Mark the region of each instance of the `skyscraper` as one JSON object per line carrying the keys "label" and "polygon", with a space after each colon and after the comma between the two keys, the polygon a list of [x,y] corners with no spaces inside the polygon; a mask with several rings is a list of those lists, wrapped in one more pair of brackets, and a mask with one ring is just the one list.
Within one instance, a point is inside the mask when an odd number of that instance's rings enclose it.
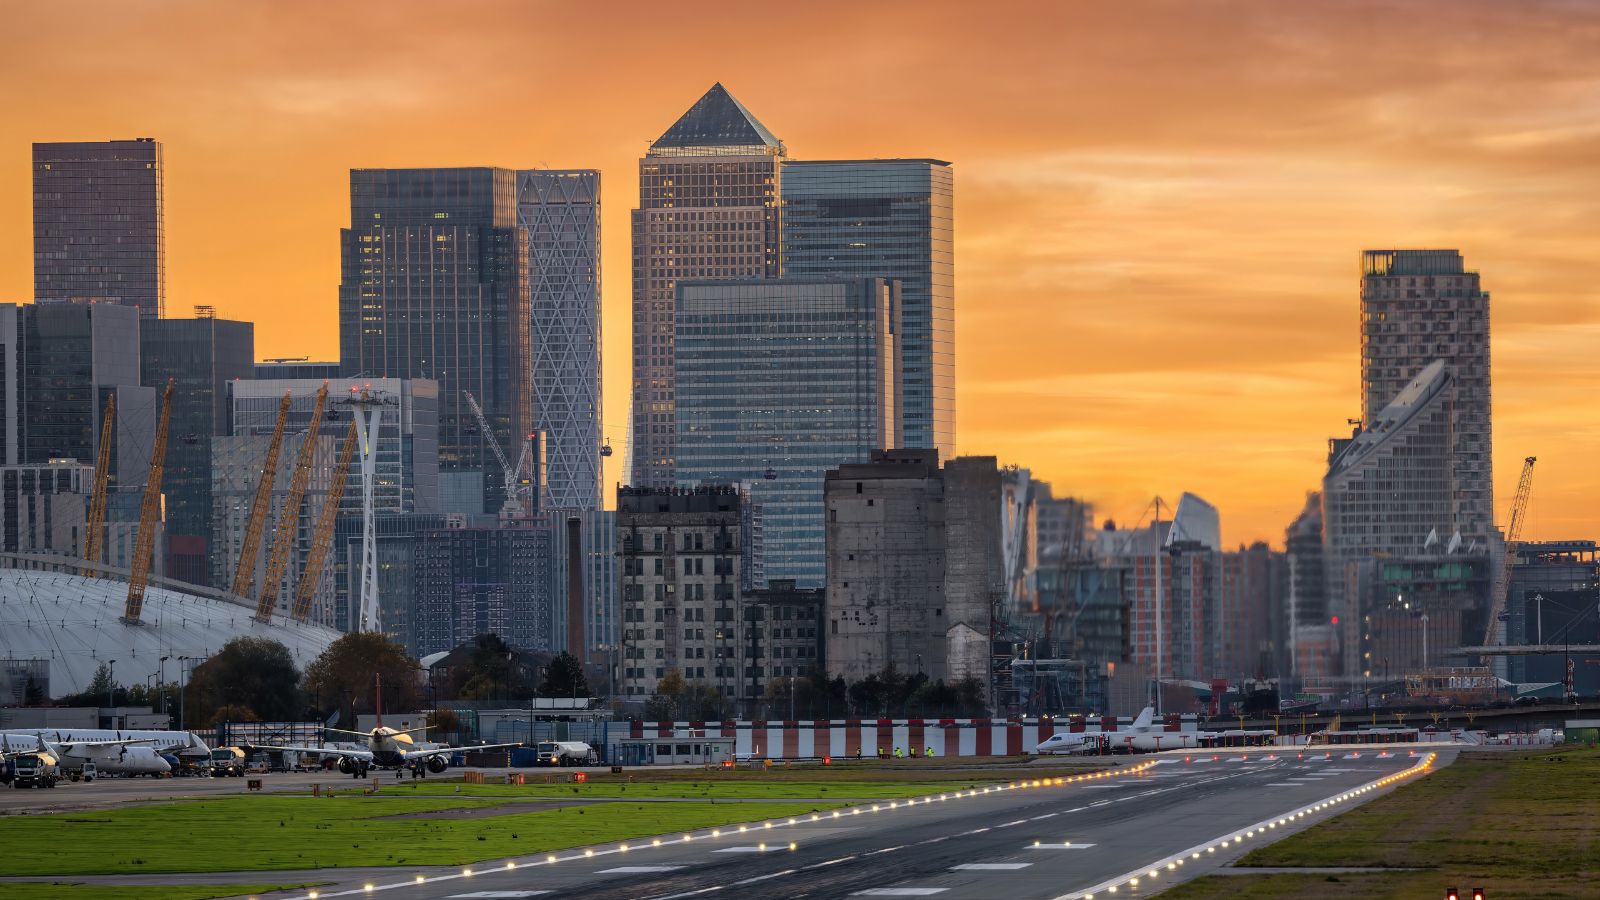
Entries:
{"label": "skyscraper", "polygon": [[955,456],[953,170],[948,162],[932,159],[886,159],[882,160],[786,161],[782,168],[782,268],[784,276],[816,278],[875,277],[898,279],[902,285],[902,327],[904,447],[937,448],[946,459]]}
{"label": "skyscraper", "polygon": [[341,369],[348,378],[431,378],[439,383],[439,441],[440,493],[445,512],[479,514],[499,508],[504,497],[502,473],[463,393],[471,392],[482,406],[492,435],[511,460],[516,460],[533,424],[527,229],[518,223],[517,178],[513,170],[489,168],[359,169],[351,170],[351,227],[342,230],[342,281],[340,291]]}
{"label": "skyscraper", "polygon": [[1454,471],[1454,506],[1445,539],[1458,529],[1466,545],[1487,548],[1494,528],[1492,469],[1491,388],[1489,333],[1489,294],[1481,289],[1479,275],[1466,270],[1459,250],[1367,250],[1362,255],[1362,422],[1370,424],[1432,361],[1444,361],[1454,388],[1450,424],[1455,449],[1448,464]]}
{"label": "skyscraper", "polygon": [[162,145],[150,138],[100,142],[34,143],[33,148],[34,241],[34,297],[37,302],[86,301],[113,303],[138,308],[144,318],[163,315],[165,298]]}
{"label": "skyscraper", "polygon": [[166,498],[168,554],[168,576],[201,586],[211,583],[208,576],[209,543],[212,531],[212,438],[227,434],[229,383],[254,377],[254,323],[202,317],[190,319],[151,319],[140,322],[141,383],[154,389],[164,386],[169,378],[176,379],[162,488]]}
{"label": "skyscraper", "polygon": [[898,444],[898,283],[881,279],[819,281],[768,279],[762,280],[679,283],[676,319],[676,486],[749,483],[763,516],[765,577],[794,580],[799,588],[820,588],[825,580],[823,474],[842,463],[865,462],[873,451]]}
{"label": "skyscraper", "polygon": [[787,154],[783,144],[719,83],[706,93],[654,143],[640,161],[640,207],[633,211],[633,370],[630,456],[632,485],[662,487],[673,484],[675,463],[674,292],[680,279],[744,279],[774,277],[780,273],[779,245],[781,160]]}
{"label": "skyscraper", "polygon": [[536,430],[545,434],[546,490],[543,507],[593,511],[601,508],[601,411],[600,172],[593,170],[524,170],[517,173],[519,222],[528,232],[531,315],[532,372]]}

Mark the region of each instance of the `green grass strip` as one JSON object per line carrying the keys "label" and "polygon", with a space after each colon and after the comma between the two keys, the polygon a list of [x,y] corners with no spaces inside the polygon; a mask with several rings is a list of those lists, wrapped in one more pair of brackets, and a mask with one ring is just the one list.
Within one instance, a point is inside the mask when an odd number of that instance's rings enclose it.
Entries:
{"label": "green grass strip", "polygon": [[260,871],[333,867],[459,865],[483,860],[771,818],[780,819],[835,808],[841,803],[648,803],[610,802],[543,811],[457,818],[407,818],[403,815],[468,807],[481,810],[485,801],[375,797],[318,798],[273,796],[246,796],[68,814],[0,817],[0,844],[10,849],[0,861],[0,875],[64,875]]}

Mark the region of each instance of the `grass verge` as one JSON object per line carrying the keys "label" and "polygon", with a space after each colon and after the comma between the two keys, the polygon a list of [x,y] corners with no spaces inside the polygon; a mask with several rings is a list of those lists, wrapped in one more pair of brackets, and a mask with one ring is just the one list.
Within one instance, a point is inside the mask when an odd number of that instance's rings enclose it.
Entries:
{"label": "grass verge", "polygon": [[[398,818],[403,814],[461,808],[462,800],[372,797],[327,798],[256,796],[127,807],[101,812],[0,818],[0,845],[12,848],[0,863],[0,875],[63,875],[253,871],[368,866],[455,865],[557,849],[833,809],[843,803],[631,803],[622,801],[553,810],[458,819]],[[480,809],[483,801],[468,801]]]}
{"label": "grass verge", "polygon": [[0,886],[0,892],[9,900],[208,900],[294,889],[305,885],[294,884],[226,885],[187,885],[183,886],[86,884],[78,882],[13,882]]}
{"label": "grass verge", "polygon": [[1303,896],[1339,898],[1444,896],[1445,887],[1456,886],[1464,893],[1481,886],[1494,898],[1594,898],[1600,878],[1600,750],[1577,749],[1531,753],[1469,752],[1445,768],[1317,826],[1245,855],[1239,866],[1414,868],[1422,871],[1320,874],[1311,873],[1209,876],[1180,887],[1163,896],[1193,900],[1197,898]]}

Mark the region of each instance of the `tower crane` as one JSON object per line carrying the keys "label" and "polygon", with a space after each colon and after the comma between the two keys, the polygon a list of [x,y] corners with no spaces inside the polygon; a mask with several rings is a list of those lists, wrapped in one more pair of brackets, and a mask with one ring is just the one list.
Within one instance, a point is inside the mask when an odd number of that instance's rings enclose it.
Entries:
{"label": "tower crane", "polygon": [[[102,562],[101,549],[106,512],[109,470],[116,406],[116,392],[108,393],[101,432],[91,501],[83,548],[83,557],[86,562],[96,565]],[[95,568],[85,567],[79,571],[86,576],[97,575]]]}
{"label": "tower crane", "polygon": [[333,538],[333,534],[357,440],[357,426],[353,419],[349,431],[342,446],[329,491],[325,499],[297,588],[291,611],[292,619],[304,623],[309,615],[311,603]]}
{"label": "tower crane", "polygon": [[514,518],[522,516],[524,508],[518,498],[522,491],[522,486],[518,483],[522,471],[529,461],[531,454],[531,441],[524,443],[523,449],[515,468],[510,465],[503,451],[488,425],[485,415],[479,403],[470,392],[463,392],[483,434],[499,464],[504,474],[505,501],[501,511],[504,516]]}
{"label": "tower crane", "polygon": [[232,585],[232,593],[242,597],[248,594],[254,578],[255,562],[259,555],[264,523],[269,506],[285,427],[292,398],[291,393],[286,391],[280,403],[274,431],[269,447],[248,520]]}
{"label": "tower crane", "polygon": [[153,555],[155,534],[161,510],[161,488],[175,379],[169,379],[163,394],[162,403],[148,475],[142,498],[140,518],[133,557],[130,563],[130,573],[123,621],[130,625],[141,623],[142,607]]}
{"label": "tower crane", "polygon": [[1531,456],[1525,458],[1507,526],[1503,557],[1492,587],[1490,597],[1490,613],[1486,626],[1485,647],[1504,644],[1506,607],[1511,570],[1514,564],[1531,495],[1532,477],[1536,457]]}
{"label": "tower crane", "polygon": [[329,387],[325,382],[317,391],[309,426],[296,458],[288,495],[281,509],[268,559],[267,569],[259,592],[256,619],[262,622],[270,622],[289,557],[298,530],[299,512],[311,473],[317,438],[321,423]]}

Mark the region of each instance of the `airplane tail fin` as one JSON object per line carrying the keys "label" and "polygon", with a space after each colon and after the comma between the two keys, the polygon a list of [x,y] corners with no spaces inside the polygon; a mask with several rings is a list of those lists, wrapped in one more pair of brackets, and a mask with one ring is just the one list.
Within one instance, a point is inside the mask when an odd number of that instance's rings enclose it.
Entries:
{"label": "airplane tail fin", "polygon": [[1146,706],[1141,712],[1132,724],[1133,729],[1146,728],[1153,724],[1154,710],[1154,706]]}

